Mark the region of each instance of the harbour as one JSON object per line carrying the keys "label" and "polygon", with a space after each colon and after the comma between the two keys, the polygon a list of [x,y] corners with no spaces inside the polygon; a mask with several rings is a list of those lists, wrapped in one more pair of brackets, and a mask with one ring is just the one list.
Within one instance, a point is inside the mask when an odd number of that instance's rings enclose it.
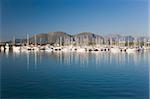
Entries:
{"label": "harbour", "polygon": [[83,42],[77,40],[71,41],[71,39],[65,41],[64,37],[57,37],[56,42],[52,44],[50,43],[40,43],[36,40],[38,39],[35,35],[33,40],[29,39],[29,37],[27,34],[27,38],[24,43],[15,43],[15,39],[13,43],[6,43],[1,46],[0,54],[2,69],[2,98],[19,98],[17,97],[26,98],[86,98],[119,99],[125,99],[123,98],[132,99],[148,99],[149,95],[149,62],[150,52],[149,39],[145,39],[138,41],[132,40],[132,42],[127,39],[121,43],[121,41],[117,42],[118,41],[105,40],[103,39],[102,43],[98,40],[92,38],[94,42],[89,45],[90,41]]}
{"label": "harbour", "polygon": [[[25,42],[16,42],[15,38],[11,43],[4,42],[6,43],[1,44],[0,49],[1,47],[0,51],[18,51],[16,52],[25,51],[39,51],[41,50],[50,52],[54,51],[73,52],[85,52],[98,51],[100,52],[105,51],[109,51],[113,53],[123,52],[132,53],[141,51],[150,50],[150,38],[145,36],[142,36],[136,37],[128,35],[124,36],[119,36],[116,34],[118,36],[109,36],[111,35],[105,36],[101,36],[93,33],[85,32],[72,36],[64,32],[53,32],[55,33],[50,33],[46,34],[49,36],[42,37],[41,35],[47,35],[45,34],[41,34],[35,35],[31,37],[27,34],[27,38],[23,41]],[[42,39],[46,41],[44,41],[42,43]]]}
{"label": "harbour", "polygon": [[0,99],[150,99],[150,12],[150,0],[0,0],[0,14],[1,12],[0,21],[0,87]]}

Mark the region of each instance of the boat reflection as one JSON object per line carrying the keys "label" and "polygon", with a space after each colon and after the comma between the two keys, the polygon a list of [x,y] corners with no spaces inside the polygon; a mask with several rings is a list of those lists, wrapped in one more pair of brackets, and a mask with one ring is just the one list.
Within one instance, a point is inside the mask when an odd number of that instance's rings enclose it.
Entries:
{"label": "boat reflection", "polygon": [[[27,67],[28,70],[31,67],[29,66],[34,66],[34,69],[38,68],[37,65],[40,65],[45,59],[49,59],[49,58],[54,60],[55,61],[60,64],[65,64],[62,66],[75,66],[72,64],[77,64],[82,68],[86,68],[90,66],[97,68],[97,66],[99,67],[108,66],[106,65],[110,66],[110,64],[114,65],[114,69],[116,65],[117,66],[123,66],[130,65],[131,63],[135,66],[140,63],[143,62],[143,63],[148,62],[150,54],[150,52],[146,52],[136,53],[129,54],[124,52],[120,53],[101,52],[91,52],[85,53],[69,52],[65,52],[60,51],[56,52],[22,52],[16,53],[18,52],[12,52],[13,56],[14,59],[17,60],[17,57],[24,56],[22,57],[26,57],[24,61],[26,61]],[[5,53],[7,57],[10,53]],[[97,65],[92,65],[95,64]]]}
{"label": "boat reflection", "polygon": [[[73,64],[79,64],[79,66],[83,67],[87,66],[91,66],[94,62],[94,64],[96,63],[97,65],[95,66],[107,66],[107,64],[111,64],[115,66],[121,66],[130,65],[132,61],[132,63],[135,67],[137,63],[138,64],[142,62],[143,62],[143,63],[148,61],[148,59],[149,55],[150,57],[149,52],[134,53],[130,54],[126,53],[117,53],[113,54],[115,53],[105,52],[100,52],[84,53],[74,53],[70,52],[66,53],[62,52],[58,52],[56,53],[52,53],[51,56],[55,56],[52,58],[55,58],[60,63],[66,64],[67,66],[71,66]],[[118,65],[115,65],[116,64]],[[125,65],[122,65],[123,64]]]}

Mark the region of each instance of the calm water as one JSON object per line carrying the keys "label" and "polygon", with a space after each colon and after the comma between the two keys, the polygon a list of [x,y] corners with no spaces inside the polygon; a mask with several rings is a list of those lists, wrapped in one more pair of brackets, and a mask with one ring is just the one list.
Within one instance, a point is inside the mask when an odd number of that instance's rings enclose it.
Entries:
{"label": "calm water", "polygon": [[67,53],[57,52],[53,53],[39,52],[36,53],[31,52],[27,53],[0,53],[1,65],[1,97],[5,99],[6,98],[12,98],[16,99],[27,98],[43,99],[50,98],[56,98],[60,99],[65,98],[72,98],[76,99],[79,98],[83,98],[88,99],[86,98],[110,99],[149,99],[149,68],[148,64],[149,60],[150,52],[139,53],[131,54],[124,53],[114,54],[107,52],[103,52],[95,53],[97,52],[89,53]]}

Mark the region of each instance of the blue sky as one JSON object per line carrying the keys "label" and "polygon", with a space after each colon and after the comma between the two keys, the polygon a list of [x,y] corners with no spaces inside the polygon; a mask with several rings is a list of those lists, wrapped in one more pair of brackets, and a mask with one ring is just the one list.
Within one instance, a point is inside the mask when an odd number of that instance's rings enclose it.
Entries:
{"label": "blue sky", "polygon": [[28,32],[30,36],[36,33],[44,33],[56,31],[63,31],[72,34],[76,34],[76,33],[88,31],[89,32],[105,34],[116,33],[124,33],[122,34],[129,33],[127,34],[134,33],[147,33],[148,31],[148,0],[1,0],[1,13],[2,17],[1,28],[1,39],[7,39],[5,40],[12,39],[14,35],[16,38],[19,37],[25,37]]}

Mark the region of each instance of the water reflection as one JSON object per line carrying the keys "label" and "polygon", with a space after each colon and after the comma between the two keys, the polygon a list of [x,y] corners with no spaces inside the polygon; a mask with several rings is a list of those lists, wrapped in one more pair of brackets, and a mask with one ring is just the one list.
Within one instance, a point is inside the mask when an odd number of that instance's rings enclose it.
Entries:
{"label": "water reflection", "polygon": [[27,57],[27,69],[29,69],[30,60],[29,53],[26,53]]}
{"label": "water reflection", "polygon": [[37,52],[35,52],[34,55],[34,64],[36,70],[37,67]]}
{"label": "water reflection", "polygon": [[[61,52],[62,51],[58,52],[24,52],[15,52],[11,53],[12,55],[13,53],[13,59],[15,59],[14,61],[21,56],[27,57],[26,58],[27,69],[29,69],[32,64],[34,63],[34,69],[36,69],[38,64],[41,64],[45,58],[50,58],[56,61],[60,64],[65,64],[62,66],[73,66],[71,65],[76,64],[82,68],[86,68],[94,64],[95,68],[102,66],[107,66],[107,64],[111,64],[115,66],[121,66],[130,65],[131,63],[135,66],[140,63],[142,62],[143,63],[148,62],[149,56],[150,56],[150,52],[143,52],[130,54],[124,53],[126,52],[121,53],[117,53],[103,52],[92,52],[86,53],[68,52]],[[7,58],[10,53],[6,53]]]}
{"label": "water reflection", "polygon": [[146,63],[148,56],[148,54],[140,53],[131,54],[123,53],[117,53],[115,54],[107,52],[105,53],[98,52],[88,53],[66,53],[60,52],[58,53],[52,53],[56,56],[55,58],[61,63],[68,64],[66,65],[71,65],[73,63],[77,63],[81,65],[82,66],[88,66],[89,62],[95,63],[98,64],[102,64],[100,63],[105,64],[105,63],[108,64],[106,63],[110,64],[114,64],[114,63],[122,65],[120,64],[130,64],[131,62],[135,65],[145,61]]}
{"label": "water reflection", "polygon": [[[3,65],[3,96],[6,88],[8,96],[12,94],[12,90],[16,90],[12,96],[16,96],[18,95],[22,96],[26,96],[30,95],[34,97],[40,94],[42,96],[40,97],[47,96],[51,97],[55,94],[57,98],[58,92],[65,92],[60,95],[68,95],[68,93],[72,95],[82,96],[84,94],[88,96],[93,96],[97,95],[103,98],[108,97],[109,99],[113,99],[115,96],[119,99],[126,98],[131,99],[147,99],[148,93],[148,78],[150,77],[148,73],[150,71],[147,67],[149,60],[150,52],[135,53],[133,54],[121,53],[99,52],[80,53],[74,52],[66,52],[68,53],[60,52],[26,52],[16,53],[1,53]],[[63,91],[66,89],[66,92]],[[12,65],[9,64],[12,63]]]}
{"label": "water reflection", "polygon": [[130,65],[131,63],[135,66],[140,63],[148,62],[148,56],[150,55],[146,54],[150,52],[145,52],[129,54],[125,53],[115,53],[115,54],[108,52],[100,52],[84,53],[74,53],[76,52],[72,53],[70,52],[66,53],[62,52],[58,52],[56,53],[52,53],[51,56],[60,63],[66,64],[66,66],[71,66],[73,64],[77,64],[82,67],[91,66],[89,65],[96,64],[96,66],[103,66],[105,64],[118,64],[115,66],[123,66],[122,64],[126,65]]}

